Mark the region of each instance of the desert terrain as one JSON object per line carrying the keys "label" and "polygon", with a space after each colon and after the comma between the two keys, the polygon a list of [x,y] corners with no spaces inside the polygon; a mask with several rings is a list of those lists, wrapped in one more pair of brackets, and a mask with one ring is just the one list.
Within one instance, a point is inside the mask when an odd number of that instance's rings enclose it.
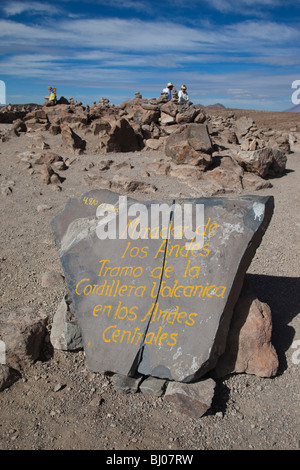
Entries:
{"label": "desert terrain", "polygon": [[[144,450],[190,451],[209,450],[299,450],[299,395],[300,327],[299,320],[300,296],[300,255],[299,251],[300,199],[299,191],[300,151],[287,152],[286,170],[281,174],[267,179],[273,186],[257,190],[247,187],[229,194],[273,195],[275,200],[275,211],[267,231],[248,270],[249,277],[258,298],[271,307],[273,324],[272,341],[279,359],[279,368],[275,377],[268,378],[247,374],[234,374],[217,380],[215,393],[211,407],[200,419],[189,417],[161,397],[139,393],[125,393],[115,388],[111,376],[91,372],[86,367],[84,351],[65,351],[53,349],[49,341],[52,319],[66,291],[64,278],[45,287],[41,284],[45,272],[63,273],[51,226],[51,220],[62,212],[69,198],[76,198],[93,189],[101,187],[101,180],[86,176],[108,159],[113,162],[105,174],[107,178],[113,178],[116,171],[147,183],[147,191],[142,185],[131,194],[136,200],[163,199],[171,197],[195,197],[198,187],[189,185],[187,180],[151,170],[151,163],[165,161],[166,157],[163,149],[154,150],[148,147],[137,151],[101,153],[88,144],[83,153],[71,152],[63,145],[61,134],[55,135],[45,131],[22,132],[0,143],[0,183],[3,190],[0,196],[1,224],[0,228],[1,320],[11,316],[16,318],[42,311],[48,318],[48,333],[44,340],[39,359],[28,365],[22,365],[19,379],[0,392],[0,449],[5,450],[125,450],[132,453]],[[207,113],[224,119],[234,113],[236,117],[246,116],[254,120],[258,128],[286,133],[300,129],[300,114],[210,108]],[[60,155],[68,163],[66,171],[57,171],[61,177],[59,184],[42,184],[38,165],[29,165],[19,156],[25,152],[32,152],[38,155],[48,149]],[[0,124],[2,136],[11,129],[12,123]]]}

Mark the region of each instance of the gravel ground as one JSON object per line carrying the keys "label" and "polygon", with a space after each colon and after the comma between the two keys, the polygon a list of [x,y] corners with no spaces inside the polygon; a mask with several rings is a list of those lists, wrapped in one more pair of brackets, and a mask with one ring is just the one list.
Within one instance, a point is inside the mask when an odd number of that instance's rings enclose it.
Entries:
{"label": "gravel ground", "polygon": [[[177,450],[290,450],[299,448],[299,362],[295,341],[300,340],[299,309],[300,302],[299,255],[300,202],[299,189],[300,154],[289,154],[286,173],[282,177],[271,180],[274,187],[255,193],[261,195],[275,195],[275,211],[270,225],[248,271],[258,298],[270,305],[273,317],[273,340],[280,362],[279,372],[275,378],[267,379],[245,374],[237,374],[218,380],[212,405],[208,412],[199,419],[193,419],[179,412],[174,405],[161,398],[140,393],[125,394],[115,389],[109,376],[93,373],[87,370],[83,351],[75,352],[51,351],[49,343],[45,343],[42,357],[33,365],[24,370],[23,377],[12,386],[0,393],[0,449],[87,450]],[[37,136],[33,132],[0,144],[0,185],[10,185],[12,191],[7,195],[0,195],[1,224],[0,231],[1,315],[43,311],[49,316],[50,322],[66,290],[65,282],[46,289],[41,286],[42,273],[52,270],[63,274],[50,225],[51,219],[62,211],[69,198],[80,196],[95,186],[89,186],[84,182],[85,167],[92,162],[96,164],[108,156],[88,154],[72,157],[73,162],[64,174],[65,178],[60,191],[53,185],[41,185],[39,172],[35,168],[33,174],[21,164],[17,154],[29,149],[40,152],[42,142],[46,141],[52,150],[67,158],[57,137]],[[166,176],[154,175],[148,180],[158,188],[154,199],[164,198],[173,194],[189,197],[190,187]],[[111,160],[131,163],[133,176],[147,169],[147,163],[164,155],[149,151],[124,154],[109,154]],[[154,196],[140,192],[132,196],[143,201]],[[51,207],[41,213],[36,209],[40,205]]]}

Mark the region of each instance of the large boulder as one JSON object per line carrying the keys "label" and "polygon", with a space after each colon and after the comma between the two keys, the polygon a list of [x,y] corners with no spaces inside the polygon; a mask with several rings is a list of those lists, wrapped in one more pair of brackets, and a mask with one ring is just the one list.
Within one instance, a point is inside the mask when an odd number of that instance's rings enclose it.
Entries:
{"label": "large boulder", "polygon": [[0,123],[14,123],[12,122],[18,119],[22,119],[29,113],[37,109],[41,109],[41,106],[36,104],[31,104],[17,105],[19,104],[13,105],[9,104],[5,106],[0,106]]}
{"label": "large boulder", "polygon": [[109,132],[109,137],[106,143],[105,152],[127,152],[140,150],[140,146],[138,138],[133,128],[128,121],[124,118],[123,118],[113,123]]}
{"label": "large boulder", "polygon": [[272,317],[270,307],[265,303],[259,301],[251,289],[246,280],[242,291],[234,310],[233,316],[230,327],[225,353],[220,358],[214,373],[218,377],[223,377],[231,373],[244,373],[253,374],[262,377],[271,377],[276,375],[279,364],[277,354],[271,342],[272,326]]}
{"label": "large boulder", "polygon": [[247,135],[247,134],[254,124],[255,124],[252,118],[244,116],[243,116],[235,121],[235,132],[236,134],[239,139]]}
{"label": "large boulder", "polygon": [[166,143],[165,152],[167,156],[172,158],[173,162],[179,165],[186,164],[191,164],[204,169],[212,164],[212,144],[206,124],[191,123],[180,127],[180,128],[170,135]]}
{"label": "large boulder", "polygon": [[238,162],[246,171],[255,173],[259,176],[264,177],[268,175],[274,176],[280,174],[281,174],[285,171],[287,158],[284,152],[278,149],[273,148],[263,147],[265,148],[253,151],[240,151],[234,156]]}
{"label": "large boulder", "polygon": [[162,104],[160,107],[161,112],[166,114],[175,118],[178,111],[178,107],[177,104],[171,101],[169,101],[167,102]]}
{"label": "large boulder", "polygon": [[21,315],[9,316],[3,319],[0,324],[1,330],[1,340],[6,344],[6,361],[8,365],[18,369],[18,368],[35,361],[39,358],[43,341],[46,334],[46,328],[48,321],[46,314],[42,313],[25,312],[25,313]]}
{"label": "large boulder", "polygon": [[81,331],[77,321],[72,303],[68,294],[62,300],[53,318],[52,329],[51,328],[50,340],[52,345],[55,349],[64,350],[68,350],[70,351],[80,349],[82,348],[82,342]]}
{"label": "large boulder", "polygon": [[10,136],[14,136],[12,135],[19,136],[20,134],[20,132],[25,132],[27,131],[27,127],[23,120],[22,119],[18,119],[14,121],[13,122],[13,123],[9,133]]}
{"label": "large boulder", "polygon": [[[111,372],[133,376],[137,373],[148,376],[188,383],[203,377],[210,370],[214,369],[227,344],[227,337],[233,312],[241,290],[245,273],[266,230],[273,212],[273,197],[248,196],[237,198],[205,198],[163,201],[158,219],[152,211],[157,209],[157,201],[148,201],[142,206],[130,197],[122,207],[118,193],[100,189],[89,191],[86,195],[68,202],[64,211],[51,222],[53,228],[65,277],[81,329],[88,368],[96,372]],[[188,220],[201,239],[192,243],[189,234],[182,239],[182,213],[183,209],[185,227]],[[95,208],[100,203],[109,210],[109,228],[106,219],[101,219]],[[143,214],[142,225],[138,226],[141,216],[134,220],[126,218],[133,210]],[[135,188],[123,175],[121,183],[123,188],[128,182],[128,192]],[[168,243],[162,238],[169,227],[171,233]],[[120,184],[119,174],[110,182]],[[203,210],[203,217],[198,217],[196,209]],[[95,202],[87,205],[85,201]]]}
{"label": "large boulder", "polygon": [[198,179],[198,186],[200,190],[203,184],[208,183],[212,183],[212,189],[217,192],[212,192],[211,195],[222,193],[230,193],[234,192],[238,193],[242,191],[243,187],[242,181],[244,172],[240,165],[229,155],[222,156],[218,156],[213,158],[214,166],[209,168],[206,172],[200,172]]}
{"label": "large boulder", "polygon": [[173,116],[167,113],[161,112],[160,120],[161,126],[168,125],[176,123],[176,118]]}
{"label": "large boulder", "polygon": [[292,152],[291,151],[289,139],[289,135],[286,133],[276,133],[269,141],[269,145],[273,148],[278,148],[284,152],[288,154]]}
{"label": "large boulder", "polygon": [[85,149],[86,145],[86,142],[77,134],[73,131],[73,130],[67,123],[63,123],[61,126],[61,134],[64,146],[69,150],[73,152],[81,152]]}
{"label": "large boulder", "polygon": [[63,113],[69,112],[71,109],[69,105],[62,105],[58,106],[48,107],[44,106],[42,109],[43,115],[47,115],[46,116],[50,124],[54,125],[58,125],[62,123],[62,117]]}
{"label": "large boulder", "polygon": [[186,109],[184,109],[177,113],[176,118],[176,122],[179,124],[190,123],[194,121],[195,117],[199,114],[200,114],[200,110],[197,109],[193,107],[189,107]]}
{"label": "large boulder", "polygon": [[159,119],[160,115],[160,113],[158,109],[145,109],[141,107],[137,107],[139,108],[133,110],[127,117],[127,119],[131,119],[134,123],[141,125],[149,125],[154,122],[157,123]]}

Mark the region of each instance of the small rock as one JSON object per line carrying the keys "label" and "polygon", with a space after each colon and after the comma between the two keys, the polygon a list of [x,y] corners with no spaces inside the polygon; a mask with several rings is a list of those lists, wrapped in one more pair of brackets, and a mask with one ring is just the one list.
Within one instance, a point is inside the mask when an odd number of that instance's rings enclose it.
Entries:
{"label": "small rock", "polygon": [[44,205],[40,205],[38,206],[37,207],[37,211],[40,212],[44,212],[48,210],[52,209],[52,206]]}
{"label": "small rock", "polygon": [[66,170],[67,168],[66,164],[62,161],[58,161],[53,163],[53,168],[54,166],[55,170],[60,171]]}
{"label": "small rock", "polygon": [[131,377],[119,374],[114,374],[111,379],[116,389],[125,393],[136,393],[141,379],[138,379]]}
{"label": "small rock", "polygon": [[54,392],[57,392],[63,389],[64,387],[64,385],[60,383],[57,383],[54,387]]}
{"label": "small rock", "polygon": [[64,278],[60,273],[53,271],[48,271],[44,273],[43,272],[41,283],[43,288],[44,287],[57,287],[57,284],[61,284],[64,279]]}
{"label": "small rock", "polygon": [[7,196],[11,194],[12,192],[12,188],[9,186],[2,186],[1,189],[1,194],[5,196]]}
{"label": "small rock", "polygon": [[169,382],[165,395],[165,399],[173,402],[178,408],[178,410],[194,418],[199,418],[204,415],[209,408],[210,408],[214,393],[215,383],[211,378],[195,383],[191,383],[187,384],[178,382]]}
{"label": "small rock", "polygon": [[54,173],[50,176],[50,183],[52,184],[56,184],[57,186],[60,182],[61,184],[61,180],[58,174]]}
{"label": "small rock", "polygon": [[93,398],[90,403],[90,406],[94,407],[98,407],[105,401],[101,398],[99,398],[99,396],[97,396]]}
{"label": "small rock", "polygon": [[50,165],[43,164],[41,170],[41,175],[40,177],[41,183],[46,184],[50,184],[50,178],[54,172]]}
{"label": "small rock", "polygon": [[51,330],[50,339],[52,345],[55,349],[62,350],[77,350],[82,348],[82,340],[81,331],[77,322],[73,309],[71,301],[68,296],[64,296],[54,316]]}
{"label": "small rock", "polygon": [[155,378],[150,376],[143,381],[140,386],[140,391],[145,394],[150,394],[156,396],[162,396],[164,393],[166,387],[167,381],[162,379]]}

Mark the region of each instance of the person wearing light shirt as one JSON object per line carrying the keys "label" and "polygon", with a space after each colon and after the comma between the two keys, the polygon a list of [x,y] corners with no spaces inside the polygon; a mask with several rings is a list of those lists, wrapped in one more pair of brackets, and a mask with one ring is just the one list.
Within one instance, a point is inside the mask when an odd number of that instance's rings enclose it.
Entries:
{"label": "person wearing light shirt", "polygon": [[183,104],[188,105],[190,103],[189,98],[187,92],[186,93],[187,87],[184,85],[182,85],[178,94],[178,104]]}
{"label": "person wearing light shirt", "polygon": [[167,95],[168,100],[171,100],[172,98],[172,93],[173,87],[174,87],[172,83],[170,83],[172,82],[168,83],[166,88],[163,89],[163,93],[166,93]]}

